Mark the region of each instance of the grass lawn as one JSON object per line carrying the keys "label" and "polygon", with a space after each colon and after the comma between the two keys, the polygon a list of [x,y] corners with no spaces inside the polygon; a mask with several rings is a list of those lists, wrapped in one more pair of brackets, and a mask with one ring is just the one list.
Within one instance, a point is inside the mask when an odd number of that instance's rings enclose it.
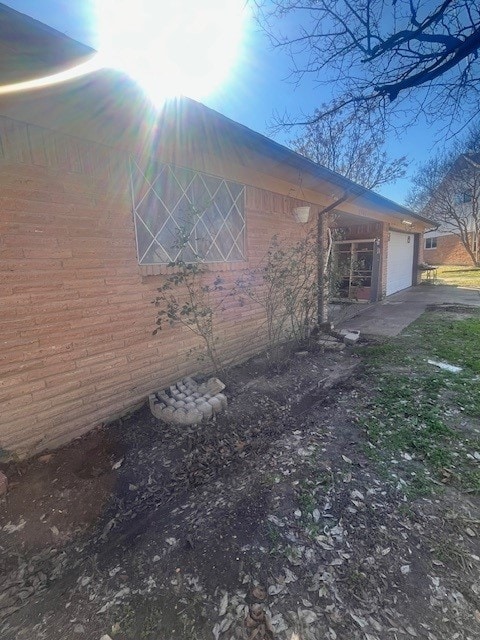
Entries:
{"label": "grass lawn", "polygon": [[[362,350],[367,363],[367,377],[375,382],[373,396],[358,417],[366,432],[371,455],[379,460],[388,474],[405,484],[407,494],[413,498],[434,491],[439,485],[450,483],[462,491],[479,493],[480,486],[480,312],[473,311],[468,315],[442,311],[431,311],[426,313],[397,338],[381,344],[367,347]],[[461,373],[450,373],[428,363],[428,359],[445,362],[463,367]],[[400,467],[406,472],[398,476]]]}
{"label": "grass lawn", "polygon": [[[468,288],[480,288],[480,268],[460,266],[454,266],[446,265],[444,266],[439,266],[437,273],[437,283]],[[426,279],[426,274],[423,274],[423,279]]]}

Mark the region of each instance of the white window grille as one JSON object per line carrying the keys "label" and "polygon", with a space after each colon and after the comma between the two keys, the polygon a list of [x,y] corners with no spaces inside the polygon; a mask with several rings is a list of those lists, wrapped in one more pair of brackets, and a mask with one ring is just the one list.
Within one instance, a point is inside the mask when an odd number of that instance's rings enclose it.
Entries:
{"label": "white window grille", "polygon": [[425,238],[425,249],[433,249],[437,248],[437,237],[429,237]]}
{"label": "white window grille", "polygon": [[138,260],[140,265],[167,264],[175,261],[216,263],[244,260],[245,228],[245,186],[237,183],[196,171],[168,164],[153,162],[142,169],[136,161],[131,161],[131,183],[137,245]]}

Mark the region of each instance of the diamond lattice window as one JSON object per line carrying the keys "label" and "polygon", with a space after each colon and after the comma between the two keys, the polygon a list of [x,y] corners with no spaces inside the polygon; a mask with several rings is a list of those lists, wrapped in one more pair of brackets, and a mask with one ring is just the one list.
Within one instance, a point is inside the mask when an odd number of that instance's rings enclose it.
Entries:
{"label": "diamond lattice window", "polygon": [[166,264],[180,259],[189,262],[203,261],[208,263],[240,261],[244,259],[245,213],[244,200],[246,186],[196,171],[162,163],[152,163],[147,167],[142,167],[132,160],[131,174],[133,206],[134,211],[138,258],[140,265]]}

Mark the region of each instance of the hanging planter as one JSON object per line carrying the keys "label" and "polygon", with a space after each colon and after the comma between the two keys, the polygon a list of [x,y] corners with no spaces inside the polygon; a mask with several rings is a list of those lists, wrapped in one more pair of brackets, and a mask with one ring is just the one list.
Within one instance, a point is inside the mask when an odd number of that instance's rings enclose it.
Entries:
{"label": "hanging planter", "polygon": [[302,207],[297,207],[293,209],[293,215],[296,221],[296,222],[304,224],[308,222],[310,214],[310,206],[300,206]]}

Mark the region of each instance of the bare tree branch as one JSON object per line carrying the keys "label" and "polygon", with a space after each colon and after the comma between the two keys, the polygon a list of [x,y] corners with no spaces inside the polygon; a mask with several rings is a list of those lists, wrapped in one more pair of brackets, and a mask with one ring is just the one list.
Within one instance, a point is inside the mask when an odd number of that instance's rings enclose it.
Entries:
{"label": "bare tree branch", "polygon": [[422,114],[433,123],[443,116],[459,120],[479,111],[480,60],[478,54],[480,47],[480,3],[470,0],[325,0],[255,0],[258,10],[258,20],[270,37],[273,45],[287,50],[293,62],[293,74],[299,81],[306,75],[312,76],[320,85],[328,85],[333,95],[332,103],[317,110],[314,118],[303,119],[303,124],[316,121],[333,113],[356,114],[365,118],[368,112],[373,113],[385,123],[392,123],[391,115],[403,107],[402,102],[408,100],[410,110],[413,97],[423,106]]}
{"label": "bare tree branch", "polygon": [[480,29],[459,45],[456,38],[457,43],[449,49],[446,49],[442,56],[438,55],[433,64],[427,67],[418,73],[396,82],[388,84],[374,86],[374,91],[380,94],[386,94],[391,101],[395,100],[398,96],[400,92],[406,89],[419,86],[432,81],[437,78],[443,75],[450,69],[458,65],[460,61],[464,60],[470,55],[477,52],[480,46]]}
{"label": "bare tree branch", "polygon": [[290,144],[297,152],[369,189],[374,189],[404,176],[407,164],[405,156],[391,160],[382,149],[384,142],[383,136],[379,133],[372,135],[370,126],[353,117],[342,119],[337,113],[312,124],[307,124],[299,134]]}

